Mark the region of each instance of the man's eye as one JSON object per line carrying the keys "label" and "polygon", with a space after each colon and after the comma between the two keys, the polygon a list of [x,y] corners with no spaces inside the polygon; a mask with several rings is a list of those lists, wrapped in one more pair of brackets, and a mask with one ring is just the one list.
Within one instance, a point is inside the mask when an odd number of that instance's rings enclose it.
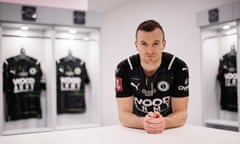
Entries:
{"label": "man's eye", "polygon": [[159,47],[160,45],[160,43],[158,41],[157,43],[153,43],[153,47]]}
{"label": "man's eye", "polygon": [[147,43],[141,43],[142,46],[147,46]]}

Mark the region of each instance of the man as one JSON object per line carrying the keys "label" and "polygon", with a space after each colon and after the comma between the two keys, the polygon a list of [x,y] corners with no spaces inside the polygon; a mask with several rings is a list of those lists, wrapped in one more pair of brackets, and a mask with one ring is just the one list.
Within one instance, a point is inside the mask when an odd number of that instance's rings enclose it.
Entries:
{"label": "man", "polygon": [[141,23],[136,30],[136,39],[135,44],[138,54],[132,56],[119,63],[116,70],[116,97],[120,122],[126,127],[139,128],[145,129],[149,133],[161,133],[164,129],[183,126],[187,118],[188,94],[188,70],[187,66],[183,61],[171,54],[163,52],[166,42],[163,28],[156,20],[148,20]]}

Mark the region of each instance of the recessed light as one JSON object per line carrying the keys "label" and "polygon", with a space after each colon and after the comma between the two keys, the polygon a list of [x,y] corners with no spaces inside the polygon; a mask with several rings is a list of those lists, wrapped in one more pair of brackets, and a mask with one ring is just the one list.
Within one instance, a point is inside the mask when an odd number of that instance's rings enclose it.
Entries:
{"label": "recessed light", "polygon": [[230,26],[229,25],[226,25],[221,28],[225,30],[230,29]]}
{"label": "recessed light", "polygon": [[22,25],[21,30],[27,30],[30,29],[26,26],[23,26]]}
{"label": "recessed light", "polygon": [[73,34],[77,33],[77,30],[75,29],[70,29],[69,32]]}

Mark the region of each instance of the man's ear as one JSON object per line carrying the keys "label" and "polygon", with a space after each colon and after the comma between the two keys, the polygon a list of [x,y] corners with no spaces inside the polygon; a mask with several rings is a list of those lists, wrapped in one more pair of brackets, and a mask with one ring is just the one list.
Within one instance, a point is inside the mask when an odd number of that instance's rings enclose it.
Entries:
{"label": "man's ear", "polygon": [[163,46],[162,50],[164,50],[166,45],[166,40],[163,40],[162,43]]}
{"label": "man's ear", "polygon": [[135,47],[138,52],[138,47],[137,40],[135,42]]}

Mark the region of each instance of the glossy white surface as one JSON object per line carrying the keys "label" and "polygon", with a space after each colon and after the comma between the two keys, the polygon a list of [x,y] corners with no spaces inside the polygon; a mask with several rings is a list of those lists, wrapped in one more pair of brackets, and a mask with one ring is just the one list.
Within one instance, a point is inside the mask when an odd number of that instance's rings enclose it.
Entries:
{"label": "glossy white surface", "polygon": [[158,143],[165,144],[226,144],[240,144],[240,133],[228,131],[219,130],[208,128],[196,126],[188,125],[178,128],[166,130],[160,134],[150,134],[145,132],[144,130],[127,128],[117,125],[118,126],[113,126],[93,128],[73,130],[51,132],[30,134],[23,135],[3,136],[0,137],[0,143],[3,144],[64,144],[95,144],[99,143],[104,144],[154,144]]}

